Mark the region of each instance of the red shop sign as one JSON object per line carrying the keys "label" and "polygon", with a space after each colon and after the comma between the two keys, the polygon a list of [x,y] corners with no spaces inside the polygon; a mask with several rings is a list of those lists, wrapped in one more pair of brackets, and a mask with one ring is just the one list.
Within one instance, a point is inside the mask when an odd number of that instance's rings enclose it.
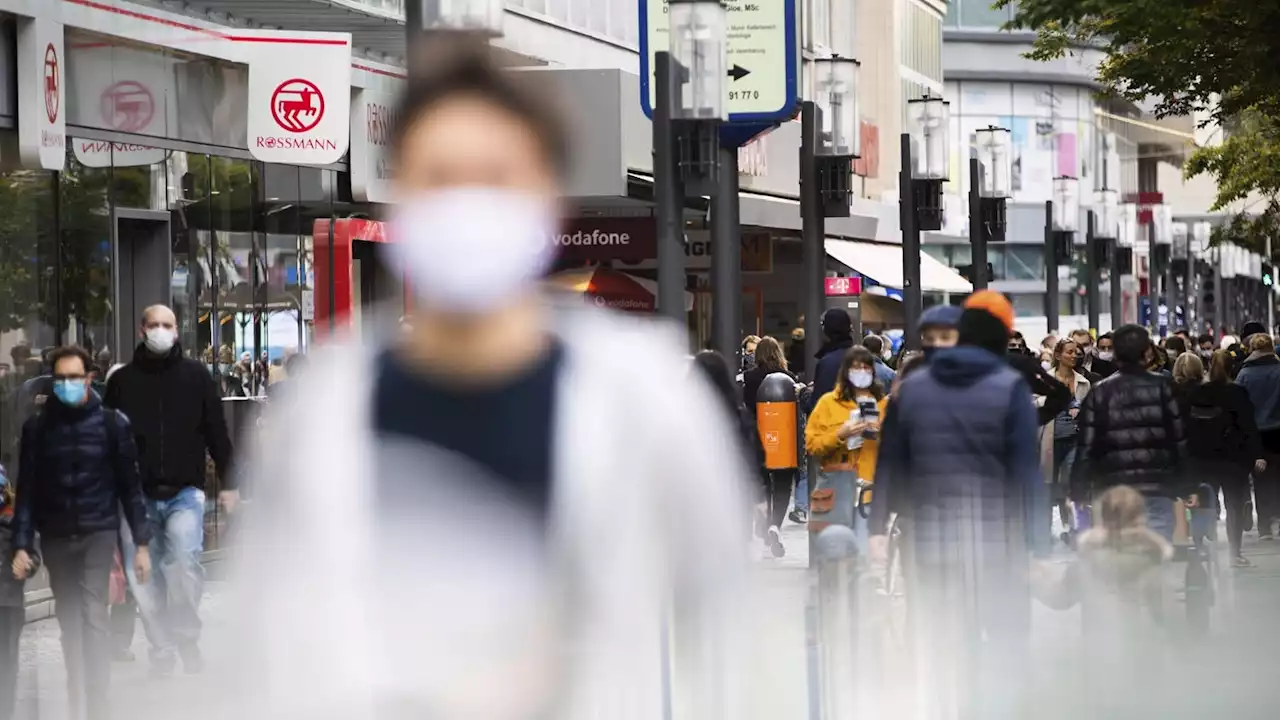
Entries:
{"label": "red shop sign", "polygon": [[656,219],[652,216],[636,217],[572,218],[565,221],[564,225],[553,238],[561,259],[575,263],[590,264],[612,261],[633,263],[656,258]]}
{"label": "red shop sign", "polygon": [[848,296],[855,296],[861,294],[861,289],[862,281],[860,277],[828,277],[824,279],[825,291],[825,295],[829,297]]}

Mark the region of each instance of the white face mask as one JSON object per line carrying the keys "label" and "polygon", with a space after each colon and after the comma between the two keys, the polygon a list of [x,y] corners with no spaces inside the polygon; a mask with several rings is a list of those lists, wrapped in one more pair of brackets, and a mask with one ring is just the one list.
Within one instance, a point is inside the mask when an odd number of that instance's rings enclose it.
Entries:
{"label": "white face mask", "polygon": [[864,389],[869,388],[874,380],[874,376],[871,371],[861,370],[850,370],[848,374],[848,378],[850,382],[855,388]]}
{"label": "white face mask", "polygon": [[1108,351],[1100,350],[1098,353],[1098,359],[1104,361],[1108,362],[1112,361],[1114,357],[1114,353],[1112,351]]}
{"label": "white face mask", "polygon": [[162,327],[156,327],[146,330],[144,342],[147,348],[152,352],[158,354],[166,354],[171,350],[175,343],[176,339],[176,335],[174,331],[170,329]]}
{"label": "white face mask", "polygon": [[395,262],[403,269],[414,292],[429,306],[448,312],[474,315],[491,311],[523,293],[540,278],[554,258],[553,234],[559,221],[556,205],[534,195],[511,190],[483,187],[461,187],[418,194],[397,205],[390,222],[391,240],[387,248]]}
{"label": "white face mask", "polygon": [[1052,371],[1052,363],[1046,360],[1041,362],[1042,368],[1046,371]]}

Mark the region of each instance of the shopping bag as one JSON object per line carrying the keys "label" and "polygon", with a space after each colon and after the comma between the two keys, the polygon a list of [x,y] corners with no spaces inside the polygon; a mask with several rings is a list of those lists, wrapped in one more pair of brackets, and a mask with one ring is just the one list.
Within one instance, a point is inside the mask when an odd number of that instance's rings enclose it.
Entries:
{"label": "shopping bag", "polygon": [[110,575],[109,592],[109,605],[122,605],[126,601],[127,581],[124,570],[120,551],[117,549],[114,555],[113,564]]}

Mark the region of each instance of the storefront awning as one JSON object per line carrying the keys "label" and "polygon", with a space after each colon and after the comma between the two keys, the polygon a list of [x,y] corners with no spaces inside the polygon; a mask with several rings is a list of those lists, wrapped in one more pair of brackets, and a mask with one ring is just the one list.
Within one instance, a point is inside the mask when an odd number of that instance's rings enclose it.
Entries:
{"label": "storefront awning", "polygon": [[[829,256],[847,266],[852,270],[882,286],[899,290],[903,288],[902,247],[895,244],[889,244],[826,239],[825,250]],[[950,268],[921,251],[921,289],[925,292],[966,294],[972,292],[972,284]]]}

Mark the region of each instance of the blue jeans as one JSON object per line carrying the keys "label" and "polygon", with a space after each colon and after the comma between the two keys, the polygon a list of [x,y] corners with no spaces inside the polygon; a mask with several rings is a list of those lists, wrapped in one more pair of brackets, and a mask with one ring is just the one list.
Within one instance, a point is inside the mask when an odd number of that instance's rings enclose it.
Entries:
{"label": "blue jeans", "polygon": [[122,525],[122,544],[126,576],[151,646],[152,662],[171,663],[180,647],[198,643],[202,626],[199,616],[199,604],[203,593],[204,571],[200,561],[203,550],[203,527],[205,511],[205,493],[200,489],[188,487],[169,500],[146,499],[148,518],[154,531],[150,546],[152,569],[151,577],[145,585],[139,584],[134,571],[135,544],[127,524]]}
{"label": "blue jeans", "polygon": [[1147,516],[1147,522],[1149,529],[1165,538],[1168,541],[1172,543],[1175,523],[1175,502],[1172,498],[1158,497],[1147,497],[1145,500]]}

